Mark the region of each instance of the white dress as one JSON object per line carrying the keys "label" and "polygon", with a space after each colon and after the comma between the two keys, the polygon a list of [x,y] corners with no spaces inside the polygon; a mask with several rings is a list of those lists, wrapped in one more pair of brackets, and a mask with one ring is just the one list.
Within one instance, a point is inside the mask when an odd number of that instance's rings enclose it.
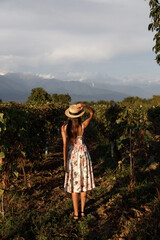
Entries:
{"label": "white dress", "polygon": [[[95,188],[95,184],[93,172],[92,163],[90,155],[84,142],[83,141],[83,136],[77,136],[76,143],[72,144],[70,143],[68,147],[67,162],[67,173],[66,171],[65,176],[64,187],[65,191],[70,193],[75,192],[79,193],[83,191],[93,190],[91,189]],[[82,124],[82,128],[83,130],[83,126]]]}

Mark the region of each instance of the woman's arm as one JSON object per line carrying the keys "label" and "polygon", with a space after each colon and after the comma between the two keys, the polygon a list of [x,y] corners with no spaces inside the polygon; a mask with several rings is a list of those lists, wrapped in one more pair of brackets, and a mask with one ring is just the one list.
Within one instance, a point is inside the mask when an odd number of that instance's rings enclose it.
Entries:
{"label": "woman's arm", "polygon": [[66,159],[67,161],[67,147],[68,149],[67,142],[67,135],[65,129],[65,125],[62,125],[61,129],[61,133],[63,142],[63,152],[64,166],[64,171],[67,172]]}
{"label": "woman's arm", "polygon": [[87,108],[89,110],[90,114],[89,118],[86,119],[83,123],[84,128],[86,128],[89,124],[90,120],[92,119],[94,114],[94,110],[90,107],[85,104],[82,104],[81,103],[77,104],[77,107],[80,108]]}

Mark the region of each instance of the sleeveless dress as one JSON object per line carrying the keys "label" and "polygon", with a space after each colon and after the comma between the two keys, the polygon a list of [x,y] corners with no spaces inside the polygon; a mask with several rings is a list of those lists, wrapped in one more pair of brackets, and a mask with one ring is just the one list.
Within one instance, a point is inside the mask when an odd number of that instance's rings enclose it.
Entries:
{"label": "sleeveless dress", "polygon": [[[83,191],[86,191],[91,190],[96,187],[95,186],[93,171],[91,158],[86,146],[84,142],[83,141],[83,136],[77,136],[76,143],[72,144],[71,142],[68,146],[67,163],[67,172],[65,172],[65,176],[64,187],[65,191],[70,193],[74,192],[79,193]],[[83,123],[82,125],[82,129],[84,132],[83,127]]]}

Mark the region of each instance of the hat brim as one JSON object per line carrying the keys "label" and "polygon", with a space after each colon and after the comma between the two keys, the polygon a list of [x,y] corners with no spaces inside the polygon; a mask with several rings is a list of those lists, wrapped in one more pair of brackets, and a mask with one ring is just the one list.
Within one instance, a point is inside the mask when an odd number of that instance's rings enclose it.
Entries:
{"label": "hat brim", "polygon": [[80,117],[85,113],[84,109],[79,110],[82,112],[79,114],[74,115],[70,114],[69,109],[69,108],[65,111],[65,115],[70,118],[76,118]]}

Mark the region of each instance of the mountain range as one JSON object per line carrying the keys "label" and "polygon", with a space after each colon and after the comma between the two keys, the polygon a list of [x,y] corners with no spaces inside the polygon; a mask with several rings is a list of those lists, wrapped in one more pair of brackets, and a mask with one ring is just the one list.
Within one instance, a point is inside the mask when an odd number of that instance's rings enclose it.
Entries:
{"label": "mountain range", "polygon": [[104,81],[99,80],[85,79],[82,81],[77,80],[77,81],[60,80],[55,78],[47,78],[32,74],[16,73],[8,73],[0,76],[0,99],[4,101],[8,101],[25,102],[29,96],[32,88],[42,87],[44,89],[50,94],[56,93],[59,94],[64,94],[68,93],[72,98],[72,102],[81,101],[88,101],[109,100],[120,101],[129,96],[138,96],[142,98],[149,98],[153,95],[160,95],[160,82],[150,84],[146,83],[142,83],[137,86],[133,84],[119,84],[111,78]]}

